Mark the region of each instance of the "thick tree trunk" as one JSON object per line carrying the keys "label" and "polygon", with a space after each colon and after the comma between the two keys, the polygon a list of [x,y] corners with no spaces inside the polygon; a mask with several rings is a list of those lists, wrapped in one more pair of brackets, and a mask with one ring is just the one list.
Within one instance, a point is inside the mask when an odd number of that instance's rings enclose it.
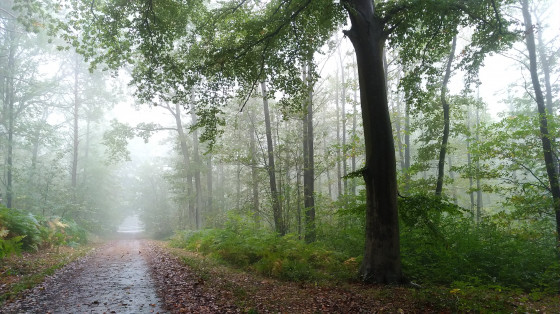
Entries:
{"label": "thick tree trunk", "polygon": [[440,98],[442,105],[444,117],[444,128],[443,132],[438,164],[438,171],[436,187],[435,193],[438,197],[441,195],[443,187],[444,175],[444,169],[449,135],[450,129],[450,111],[449,104],[446,98],[447,96],[447,87],[451,73],[451,68],[454,57],[456,46],[457,37],[454,35],[444,77],[442,84],[441,94]]}
{"label": "thick tree trunk", "polygon": [[[304,106],[303,133],[303,145],[304,173],[303,177],[304,183],[304,203],[305,225],[305,241],[309,243],[316,241],[315,218],[314,185],[314,164],[313,117],[312,104],[313,91],[313,87],[311,83],[311,78],[307,76],[306,67],[304,64],[303,69],[303,81],[307,83],[308,95],[307,100]],[[310,64],[307,68],[308,72],[311,73],[311,67]]]}
{"label": "thick tree trunk", "polygon": [[344,3],[350,18],[352,25],[351,29],[344,32],[350,39],[354,47],[358,66],[366,158],[363,174],[366,186],[366,240],[364,256],[360,271],[363,280],[367,282],[388,283],[400,283],[404,282],[401,267],[399,229],[397,199],[397,184],[395,151],[388,105],[386,83],[383,65],[383,50],[386,36],[383,32],[384,26],[381,20],[374,16],[374,3],[370,0],[348,0]]}
{"label": "thick tree trunk", "polygon": [[540,133],[546,169],[549,181],[550,189],[553,200],[553,206],[556,218],[556,233],[559,241],[557,245],[560,245],[560,186],[556,169],[553,149],[548,124],[548,119],[544,99],[539,80],[537,66],[536,50],[532,20],[529,8],[528,0],[521,0],[523,15],[524,19],[527,51],[529,55],[530,71],[538,112],[540,116]]}
{"label": "thick tree trunk", "polygon": [[282,218],[282,210],[276,183],[276,178],[273,143],[269,109],[268,102],[266,85],[264,81],[261,83],[261,87],[263,99],[263,104],[265,120],[265,124],[267,143],[268,165],[267,170],[268,170],[271,194],[273,211],[273,216],[276,232],[281,235],[285,234]]}
{"label": "thick tree trunk", "polygon": [[189,212],[196,217],[195,209],[194,204],[194,199],[192,198],[193,192],[193,180],[192,173],[190,169],[190,158],[188,150],[187,141],[186,135],[185,135],[181,117],[181,108],[179,104],[175,104],[175,110],[170,110],[175,118],[182,158],[183,160],[185,174],[187,187],[186,186],[188,199],[189,208]]}

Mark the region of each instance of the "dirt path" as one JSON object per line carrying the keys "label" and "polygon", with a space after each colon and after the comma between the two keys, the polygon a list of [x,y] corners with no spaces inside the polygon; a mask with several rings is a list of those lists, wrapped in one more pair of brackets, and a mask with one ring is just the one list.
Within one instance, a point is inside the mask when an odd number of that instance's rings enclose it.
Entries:
{"label": "dirt path", "polygon": [[147,261],[150,251],[145,241],[141,240],[130,239],[109,242],[84,258],[68,265],[54,275],[25,295],[23,299],[5,305],[0,311],[4,313],[146,313],[162,313],[166,312],[156,292],[156,288],[151,276]]}

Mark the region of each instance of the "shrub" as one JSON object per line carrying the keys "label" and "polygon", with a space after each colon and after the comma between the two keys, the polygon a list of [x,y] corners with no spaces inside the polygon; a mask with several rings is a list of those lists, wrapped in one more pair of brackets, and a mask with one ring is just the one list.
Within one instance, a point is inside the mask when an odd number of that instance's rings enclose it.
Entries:
{"label": "shrub", "polygon": [[188,231],[178,232],[171,240],[171,245],[197,251],[203,254],[212,256],[223,262],[242,269],[254,271],[260,274],[280,279],[299,281],[316,280],[327,278],[333,278],[333,274],[340,274],[348,271],[348,264],[344,264],[346,259],[340,254],[327,250],[321,243],[307,244],[299,239],[297,235],[291,234],[281,237],[270,231],[256,227],[253,223],[237,216],[231,216],[225,225],[225,229],[210,229],[197,232]]}
{"label": "shrub", "polygon": [[4,229],[8,230],[8,235],[4,238],[9,239],[17,237],[21,237],[22,249],[27,250],[32,249],[36,250],[41,241],[40,233],[38,228],[39,224],[35,216],[30,213],[25,213],[16,209],[8,209],[4,207],[0,207],[0,224]]}
{"label": "shrub", "polygon": [[15,209],[8,209],[4,207],[0,207],[0,258],[12,253],[17,253],[22,250],[36,250],[40,247],[49,247],[64,245],[72,245],[83,244],[87,242],[86,231],[81,227],[72,221],[68,221],[55,217],[47,219]]}

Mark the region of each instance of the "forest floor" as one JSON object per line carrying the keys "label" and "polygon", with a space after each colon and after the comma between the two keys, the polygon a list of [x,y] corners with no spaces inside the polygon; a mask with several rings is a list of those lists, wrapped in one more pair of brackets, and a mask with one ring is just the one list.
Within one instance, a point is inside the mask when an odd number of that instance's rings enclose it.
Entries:
{"label": "forest floor", "polygon": [[[493,312],[493,308],[485,308],[493,302],[501,302],[500,307],[504,312],[560,312],[558,300],[550,298],[533,302],[521,296],[496,298],[495,294],[475,300],[481,306],[474,309],[463,301],[471,296],[446,288],[440,290],[364,285],[357,283],[317,283],[313,282],[299,283],[280,281],[255,275],[224,266],[197,253],[168,247],[165,242],[133,239],[111,241],[91,249],[84,258],[85,250],[77,251],[66,249],[56,254],[35,253],[13,258],[12,264],[4,262],[0,279],[0,293],[7,302],[0,306],[1,313],[175,313],[370,313],[387,312],[391,313],[468,312]],[[7,296],[8,292],[26,275],[7,275],[23,264],[32,264],[39,273],[42,268],[49,269],[62,258],[74,259],[32,289]]]}

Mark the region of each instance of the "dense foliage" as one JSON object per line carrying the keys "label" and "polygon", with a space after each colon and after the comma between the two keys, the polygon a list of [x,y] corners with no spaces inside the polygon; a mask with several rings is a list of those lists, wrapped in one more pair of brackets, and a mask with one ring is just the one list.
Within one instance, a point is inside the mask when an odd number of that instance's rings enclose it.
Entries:
{"label": "dense foliage", "polygon": [[8,209],[2,206],[0,209],[0,259],[14,253],[19,253],[23,250],[37,250],[40,248],[47,248],[58,247],[62,245],[76,246],[87,242],[87,231],[72,221],[64,220],[57,217],[48,218],[15,209]]}
{"label": "dense foliage", "polygon": [[[536,221],[530,224],[517,224],[503,214],[487,218],[480,224],[475,224],[473,217],[452,203],[431,195],[419,194],[401,199],[401,234],[403,267],[406,276],[415,283],[422,285],[448,285],[454,287],[474,287],[507,290],[536,291],[555,293],[560,277],[560,265],[556,257],[554,227],[552,220]],[[340,280],[344,281],[356,279],[358,265],[362,257],[364,240],[362,232],[364,215],[363,198],[358,206],[350,208],[340,214],[345,223],[334,225],[326,223],[319,226],[320,236],[316,243],[306,244],[294,234],[281,237],[265,229],[259,228],[252,222],[237,216],[230,216],[222,229],[178,232],[171,240],[172,245],[189,249],[215,258],[230,265],[280,279],[303,281]]]}

